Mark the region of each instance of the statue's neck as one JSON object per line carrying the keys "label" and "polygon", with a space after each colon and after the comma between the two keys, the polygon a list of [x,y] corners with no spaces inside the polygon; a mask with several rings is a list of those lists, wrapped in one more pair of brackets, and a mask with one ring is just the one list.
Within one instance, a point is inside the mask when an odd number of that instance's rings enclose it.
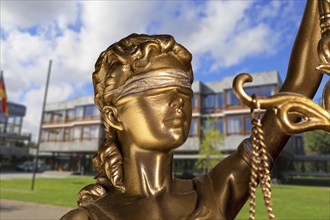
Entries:
{"label": "statue's neck", "polygon": [[173,182],[172,173],[173,152],[167,152],[169,153],[150,151],[141,150],[137,150],[132,145],[127,152],[123,152],[123,157],[124,159],[123,164],[124,178],[123,183],[126,188],[126,193],[129,195],[136,196],[140,195],[149,197],[150,196],[154,196],[163,192],[169,191]]}

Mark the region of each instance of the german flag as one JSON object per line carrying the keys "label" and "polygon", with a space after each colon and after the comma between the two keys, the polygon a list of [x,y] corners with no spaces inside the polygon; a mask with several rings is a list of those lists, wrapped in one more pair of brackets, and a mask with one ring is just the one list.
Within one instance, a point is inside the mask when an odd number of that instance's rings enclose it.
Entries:
{"label": "german flag", "polygon": [[5,84],[3,76],[3,72],[1,70],[0,77],[0,90],[1,104],[2,102],[1,108],[1,112],[3,112],[6,116],[7,117],[8,117],[8,113],[7,98]]}

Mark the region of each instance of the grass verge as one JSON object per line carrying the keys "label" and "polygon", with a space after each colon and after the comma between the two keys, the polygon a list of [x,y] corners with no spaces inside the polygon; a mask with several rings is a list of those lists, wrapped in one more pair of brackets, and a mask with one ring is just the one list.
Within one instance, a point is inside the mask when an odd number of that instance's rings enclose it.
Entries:
{"label": "grass verge", "polygon": [[67,178],[40,178],[36,179],[35,186],[35,190],[31,192],[31,179],[1,179],[0,199],[7,199],[24,201],[28,201],[38,203],[57,205],[75,207],[77,206],[77,195],[80,189],[85,186],[94,182],[93,177],[71,177]]}
{"label": "grass verge", "polygon": [[[315,187],[305,186],[283,185],[272,185],[272,194],[273,210],[275,215],[275,219],[296,219],[303,220],[308,219],[313,220],[330,219],[330,187]],[[261,192],[260,187],[258,187],[257,196],[256,219],[267,219],[266,209],[264,205]],[[248,202],[247,202],[237,217],[237,219],[249,219],[249,206]]]}

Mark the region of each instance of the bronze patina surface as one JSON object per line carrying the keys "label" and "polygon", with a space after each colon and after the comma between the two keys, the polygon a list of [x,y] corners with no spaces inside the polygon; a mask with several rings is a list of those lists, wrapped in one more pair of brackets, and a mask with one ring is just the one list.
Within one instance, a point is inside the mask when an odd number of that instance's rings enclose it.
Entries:
{"label": "bronze patina surface", "polygon": [[[152,36],[132,34],[111,46],[101,54],[96,63],[93,78],[96,104],[103,115],[104,119],[106,137],[92,161],[97,168],[96,183],[84,187],[79,194],[79,207],[66,214],[62,219],[234,219],[248,198],[251,167],[251,138],[246,139],[238,146],[237,151],[222,161],[207,174],[190,180],[174,179],[172,171],[173,151],[185,142],[188,136],[192,112],[191,101],[193,94],[191,88],[193,77],[191,63],[192,55],[169,35],[156,35]],[[311,0],[307,4],[303,19],[292,52],[286,78],[280,92],[305,99],[312,98],[318,88],[323,74],[316,67],[327,70],[329,47],[327,29],[329,2],[324,0],[317,1]],[[270,167],[285,145],[289,137],[288,133],[279,122],[274,123],[278,117],[278,112],[269,107],[262,120],[263,133]],[[323,20],[322,37],[318,52],[318,44],[321,38],[320,15],[326,15]],[[290,121],[295,122],[300,115],[295,114]],[[262,108],[267,99],[259,99]],[[327,128],[327,121],[319,128]],[[319,58],[319,54],[323,54],[322,63]],[[238,80],[242,86],[246,80]],[[328,96],[324,102],[329,104]],[[239,89],[244,98],[244,91]],[[245,97],[250,104],[249,97]],[[325,96],[329,94],[328,89]]]}

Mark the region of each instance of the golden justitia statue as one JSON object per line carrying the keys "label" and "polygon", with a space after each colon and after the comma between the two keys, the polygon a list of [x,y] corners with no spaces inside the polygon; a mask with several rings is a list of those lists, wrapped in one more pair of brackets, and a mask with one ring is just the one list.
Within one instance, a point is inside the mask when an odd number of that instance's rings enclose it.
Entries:
{"label": "golden justitia statue", "polygon": [[[307,4],[301,25],[293,48],[285,81],[279,93],[272,97],[249,97],[243,90],[242,84],[252,80],[248,74],[239,75],[234,81],[234,90],[240,99],[253,110],[267,109],[263,118],[254,121],[255,132],[252,137],[244,140],[233,154],[223,160],[205,175],[188,180],[184,180],[173,177],[172,167],[174,150],[184,143],[188,137],[192,114],[192,91],[193,73],[191,65],[192,56],[183,46],[175,42],[174,38],[168,35],[158,35],[150,36],[133,34],[112,45],[100,55],[96,63],[93,78],[96,104],[103,115],[105,128],[105,139],[94,156],[92,161],[97,169],[96,183],[86,186],[80,191],[78,201],[79,207],[66,214],[62,219],[172,219],[234,219],[248,198],[251,188],[256,187],[258,180],[265,190],[266,199],[270,200],[269,187],[269,179],[258,178],[266,175],[288,140],[290,134],[315,129],[330,131],[329,114],[329,81],[324,89],[323,98],[323,107],[319,107],[311,101],[318,88],[324,73],[329,74],[330,43],[329,39],[330,27],[330,2],[326,0],[309,0]],[[253,170],[258,164],[264,166],[265,173]],[[274,217],[271,213],[271,203],[268,204],[270,218]],[[253,149],[259,149],[262,154],[257,155]]]}

